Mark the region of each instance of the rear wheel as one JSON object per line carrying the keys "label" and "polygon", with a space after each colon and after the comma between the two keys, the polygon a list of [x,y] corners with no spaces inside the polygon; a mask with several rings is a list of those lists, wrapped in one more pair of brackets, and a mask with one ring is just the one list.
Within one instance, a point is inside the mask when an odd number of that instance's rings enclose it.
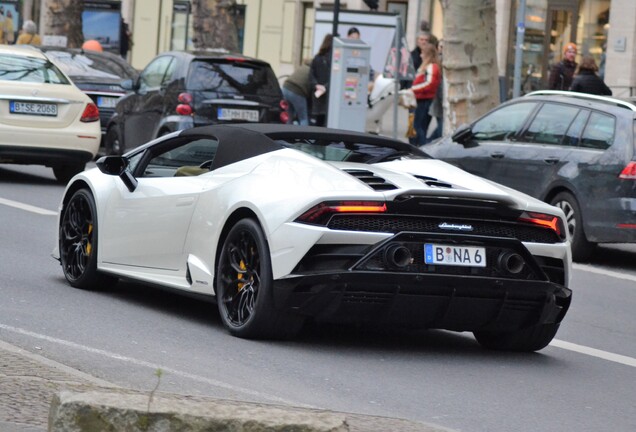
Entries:
{"label": "rear wheel", "polygon": [[530,352],[540,350],[549,344],[556,334],[560,324],[556,323],[539,325],[511,332],[473,332],[478,343],[484,347],[489,349],[507,351],[517,351]]}
{"label": "rear wheel", "polygon": [[53,171],[56,178],[60,183],[64,184],[68,183],[71,178],[85,169],[85,164],[76,164],[72,165],[65,165],[57,166],[53,167]]}
{"label": "rear wheel", "polygon": [[107,131],[104,141],[105,153],[107,155],[119,155],[123,154],[123,146],[120,138],[116,126],[111,126]]}
{"label": "rear wheel", "polygon": [[85,189],[77,190],[65,206],[60,219],[59,236],[59,244],[60,260],[65,277],[72,287],[86,289],[97,289],[116,282],[116,278],[97,272],[97,226],[96,209],[93,197],[89,191]]}
{"label": "rear wheel", "polygon": [[303,321],[301,317],[274,310],[273,300],[273,280],[269,250],[265,236],[257,222],[252,219],[247,218],[239,221],[230,230],[223,244],[219,259],[216,286],[218,309],[224,325],[232,335],[244,338],[280,338],[293,336],[299,331]]}
{"label": "rear wheel", "polygon": [[571,247],[573,260],[578,261],[583,261],[589,259],[592,254],[596,244],[587,240],[584,230],[581,210],[575,197],[571,194],[567,192],[561,192],[551,200],[551,204],[562,209],[566,217],[567,226],[571,239]]}

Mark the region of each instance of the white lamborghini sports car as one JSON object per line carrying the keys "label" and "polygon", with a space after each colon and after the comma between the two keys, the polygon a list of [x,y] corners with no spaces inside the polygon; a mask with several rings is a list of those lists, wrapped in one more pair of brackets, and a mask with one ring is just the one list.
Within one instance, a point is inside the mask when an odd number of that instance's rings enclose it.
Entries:
{"label": "white lamborghini sports car", "polygon": [[532,351],[544,348],[553,338],[570,305],[570,246],[562,210],[434,159],[409,144],[379,136],[324,128],[260,124],[233,124],[195,128],[166,135],[121,156],[106,156],[97,161],[97,168],[77,174],[67,186],[60,208],[58,240],[54,256],[59,259],[66,278],[73,287],[92,289],[116,282],[120,278],[215,298],[223,323],[232,335],[249,338],[273,338],[294,336],[308,318],[323,322],[349,322],[473,332],[479,344],[492,349]]}

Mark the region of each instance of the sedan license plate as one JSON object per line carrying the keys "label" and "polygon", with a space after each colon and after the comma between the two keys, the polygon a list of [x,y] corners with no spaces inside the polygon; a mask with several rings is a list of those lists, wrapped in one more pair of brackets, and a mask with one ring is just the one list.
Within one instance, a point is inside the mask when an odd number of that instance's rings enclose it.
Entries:
{"label": "sedan license plate", "polygon": [[57,116],[58,112],[58,108],[56,104],[40,103],[28,102],[10,101],[10,113],[15,114],[22,114],[42,116]]}
{"label": "sedan license plate", "polygon": [[425,263],[433,265],[448,265],[461,266],[486,267],[486,262],[485,247],[479,247],[451,245],[431,244],[424,244]]}
{"label": "sedan license plate", "polygon": [[110,97],[98,96],[97,99],[97,104],[98,108],[115,108],[116,105],[119,98],[117,97]]}
{"label": "sedan license plate", "polygon": [[218,108],[217,116],[219,120],[242,120],[252,122],[258,122],[259,118],[259,114],[257,110],[231,109],[233,108]]}

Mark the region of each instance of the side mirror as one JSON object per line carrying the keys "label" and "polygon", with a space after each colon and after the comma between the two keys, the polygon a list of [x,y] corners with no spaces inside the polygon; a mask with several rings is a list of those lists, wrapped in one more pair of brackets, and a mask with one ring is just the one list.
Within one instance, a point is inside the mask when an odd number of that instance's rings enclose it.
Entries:
{"label": "side mirror", "polygon": [[466,147],[474,147],[478,145],[473,141],[474,136],[470,125],[465,124],[460,126],[457,130],[452,136],[452,140]]}
{"label": "side mirror", "polygon": [[127,170],[128,164],[127,159],[121,156],[104,156],[96,161],[96,165],[101,172],[107,175],[119,176],[130,192],[134,192],[138,184],[137,179],[133,176],[131,172]]}
{"label": "side mirror", "polygon": [[120,176],[128,166],[126,159],[120,156],[103,156],[96,161],[96,165],[102,173],[109,175]]}
{"label": "side mirror", "polygon": [[121,81],[119,85],[125,90],[128,91],[134,91],[138,89],[138,85],[136,81],[134,81],[131,79],[127,79],[122,81]]}

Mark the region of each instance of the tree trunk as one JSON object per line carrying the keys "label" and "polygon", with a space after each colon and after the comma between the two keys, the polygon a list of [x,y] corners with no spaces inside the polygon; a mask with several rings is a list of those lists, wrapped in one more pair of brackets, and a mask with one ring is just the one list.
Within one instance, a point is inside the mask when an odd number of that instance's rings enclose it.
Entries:
{"label": "tree trunk", "polygon": [[219,48],[223,48],[231,52],[238,52],[238,38],[237,29],[234,17],[234,12],[236,4],[236,0],[192,0],[193,29],[194,33],[193,42],[196,49]]}
{"label": "tree trunk", "polygon": [[44,8],[41,13],[44,15],[43,26],[41,33],[42,35],[67,36],[67,46],[74,48],[81,47],[83,43],[82,13],[84,5],[84,0],[45,0]]}
{"label": "tree trunk", "polygon": [[496,54],[496,17],[495,0],[441,0],[443,15],[444,52],[443,63],[445,93],[444,120],[445,133],[454,131],[460,125],[471,122],[499,104],[499,87]]}

